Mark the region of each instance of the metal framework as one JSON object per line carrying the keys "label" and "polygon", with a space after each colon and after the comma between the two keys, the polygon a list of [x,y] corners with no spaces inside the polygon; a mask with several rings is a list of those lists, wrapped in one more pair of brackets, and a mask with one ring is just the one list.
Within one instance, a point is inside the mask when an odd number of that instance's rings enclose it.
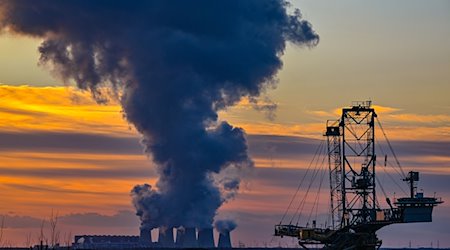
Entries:
{"label": "metal framework", "polygon": [[343,204],[342,188],[343,182],[342,184],[341,143],[341,130],[339,126],[339,121],[327,121],[327,129],[324,136],[327,136],[327,145],[329,172],[330,191],[331,219],[331,223],[332,229],[336,229],[341,228],[342,219],[344,203]]}
{"label": "metal framework", "polygon": [[375,154],[375,134],[374,123],[376,115],[375,111],[371,106],[371,101],[364,102],[354,102],[351,108],[343,108],[340,123],[340,127],[342,131],[342,168],[341,172],[342,176],[341,188],[342,196],[342,214],[341,227],[369,222],[375,213],[377,208],[375,174],[376,155]]}
{"label": "metal framework", "polygon": [[[410,196],[398,199],[394,202],[395,208],[386,196],[386,201],[390,208],[386,209],[381,209],[376,197],[376,181],[375,126],[376,112],[371,106],[371,100],[361,102],[353,102],[351,108],[343,108],[341,118],[337,121],[328,121],[324,135],[327,139],[327,148],[329,169],[331,216],[331,225],[327,228],[318,228],[314,222],[312,227],[289,224],[285,225],[281,223],[275,226],[275,236],[298,237],[300,246],[306,249],[308,245],[321,245],[326,249],[354,249],[371,250],[378,249],[382,242],[377,238],[376,231],[385,226],[396,223],[431,222],[433,208],[444,201],[434,197],[424,197],[423,193],[417,193],[416,183],[419,179],[419,173],[411,171],[404,179],[410,187]],[[391,148],[394,158],[395,154]]]}

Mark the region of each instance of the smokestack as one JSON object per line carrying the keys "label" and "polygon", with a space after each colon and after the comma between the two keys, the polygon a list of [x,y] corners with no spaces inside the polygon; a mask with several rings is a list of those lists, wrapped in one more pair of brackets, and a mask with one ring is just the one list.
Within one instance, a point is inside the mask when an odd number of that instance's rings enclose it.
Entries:
{"label": "smokestack", "polygon": [[214,242],[213,233],[213,229],[211,228],[202,228],[204,229],[199,229],[198,234],[198,247],[201,248],[214,248]]}
{"label": "smokestack", "polygon": [[231,248],[232,246],[231,247],[230,231],[226,230],[222,231],[224,232],[220,232],[219,237],[218,244],[218,248]]}
{"label": "smokestack", "polygon": [[160,247],[165,247],[170,248],[174,247],[173,230],[173,228],[172,227],[168,228],[160,227],[159,229],[158,242]]}
{"label": "smokestack", "polygon": [[187,248],[195,248],[199,245],[197,243],[196,232],[195,228],[185,228],[184,231],[183,238],[182,247]]}
{"label": "smokestack", "polygon": [[148,245],[152,243],[151,233],[151,229],[145,228],[141,228],[140,231],[140,236],[139,241],[141,245]]}
{"label": "smokestack", "polygon": [[218,248],[232,248],[231,243],[230,232],[236,228],[237,224],[232,220],[219,220],[215,222],[215,227],[219,234]]}
{"label": "smokestack", "polygon": [[178,248],[182,248],[183,246],[185,235],[185,228],[181,227],[179,227],[178,229],[177,227],[176,234],[175,247]]}

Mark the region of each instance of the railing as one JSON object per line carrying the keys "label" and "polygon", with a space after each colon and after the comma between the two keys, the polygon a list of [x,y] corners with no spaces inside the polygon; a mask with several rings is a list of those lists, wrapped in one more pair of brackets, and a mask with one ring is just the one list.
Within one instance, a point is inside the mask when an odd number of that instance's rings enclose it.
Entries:
{"label": "railing", "polygon": [[297,237],[297,239],[300,235],[300,232],[302,228],[302,227],[291,225],[276,225],[275,228],[275,236],[279,236],[284,237],[282,236]]}
{"label": "railing", "polygon": [[371,106],[372,101],[352,101],[352,107],[361,107],[370,108]]}

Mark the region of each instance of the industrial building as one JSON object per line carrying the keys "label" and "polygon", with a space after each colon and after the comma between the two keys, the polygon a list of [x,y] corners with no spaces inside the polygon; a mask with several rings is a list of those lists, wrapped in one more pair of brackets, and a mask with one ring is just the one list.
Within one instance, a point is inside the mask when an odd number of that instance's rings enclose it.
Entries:
{"label": "industrial building", "polygon": [[214,239],[213,228],[202,228],[204,229],[186,228],[181,227],[176,229],[176,235],[174,235],[174,228],[158,228],[158,240],[153,243],[150,229],[141,229],[139,236],[106,235],[76,235],[74,238],[73,249],[121,249],[154,248],[202,248],[206,249],[215,248],[230,248],[232,247],[230,235],[230,231],[222,230],[219,234],[218,244],[216,246]]}

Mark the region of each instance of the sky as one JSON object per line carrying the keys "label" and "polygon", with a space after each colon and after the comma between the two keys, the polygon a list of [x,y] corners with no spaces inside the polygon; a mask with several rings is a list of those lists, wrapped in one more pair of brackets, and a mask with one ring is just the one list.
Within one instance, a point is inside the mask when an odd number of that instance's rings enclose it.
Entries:
{"label": "sky", "polygon": [[[422,173],[420,187],[427,194],[442,197],[445,202],[434,210],[434,222],[390,226],[381,230],[379,235],[385,246],[406,246],[411,242],[412,246],[433,246],[449,247],[450,201],[450,60],[450,3],[446,1],[299,1],[293,1],[293,6],[298,8],[320,36],[320,43],[314,48],[296,47],[290,43],[282,58],[285,65],[278,75],[278,88],[266,90],[265,95],[278,105],[274,119],[269,119],[266,113],[255,110],[248,100],[243,100],[236,106],[220,112],[219,118],[246,130],[250,154],[255,162],[255,168],[244,175],[238,196],[220,208],[218,217],[237,219],[238,227],[233,233],[233,244],[243,243],[249,246],[279,245],[292,246],[296,244],[294,240],[282,240],[272,237],[273,225],[279,222],[300,180],[304,175],[317,147],[320,143],[326,120],[338,119],[340,109],[357,100],[372,100],[405,171],[416,169]],[[38,65],[40,40],[2,32],[0,39],[0,212],[5,217],[1,245],[20,245],[25,243],[29,234],[32,241],[36,241],[43,219],[48,232],[48,219],[52,212],[58,213],[62,242],[76,234],[138,234],[139,221],[131,204],[130,189],[138,183],[154,183],[157,177],[154,164],[143,152],[139,133],[125,121],[118,103],[97,104],[87,92],[82,92],[52,76],[45,67]],[[402,192],[393,179],[406,189],[395,169],[385,167],[379,175],[389,196],[401,197]],[[319,221],[328,211],[328,183],[320,186],[318,182],[313,185],[314,192],[320,189],[319,208]],[[310,206],[316,197],[310,195],[308,199]],[[383,144],[379,130],[377,134]]]}

